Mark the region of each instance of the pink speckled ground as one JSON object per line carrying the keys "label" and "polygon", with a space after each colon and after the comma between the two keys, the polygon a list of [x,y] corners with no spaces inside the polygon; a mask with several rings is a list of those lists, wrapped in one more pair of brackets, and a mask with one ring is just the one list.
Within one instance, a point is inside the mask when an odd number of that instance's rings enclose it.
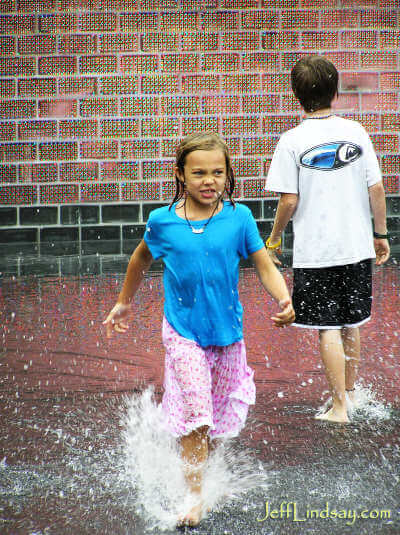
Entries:
{"label": "pink speckled ground", "polygon": [[[162,393],[163,349],[161,341],[162,297],[162,283],[160,274],[152,274],[146,279],[137,296],[128,334],[107,340],[101,323],[115,300],[122,276],[67,278],[49,278],[3,279],[1,288],[2,332],[3,348],[0,364],[0,403],[6,416],[15,404],[48,399],[74,399],[77,406],[84,406],[84,396],[98,393],[109,396],[142,388],[149,383],[154,384],[158,399]],[[268,443],[267,457],[289,462],[294,451],[296,456],[308,455],[322,428],[313,419],[315,410],[327,396],[327,385],[319,361],[316,331],[293,328],[275,329],[269,319],[276,307],[264,292],[253,270],[248,269],[241,272],[240,292],[245,311],[244,327],[249,363],[255,370],[257,402],[250,412],[249,424],[243,434],[244,439],[257,443],[265,439]],[[365,384],[371,384],[378,397],[398,408],[400,399],[398,386],[400,377],[400,325],[399,268],[393,264],[374,273],[373,319],[362,328],[363,354],[360,376]],[[22,454],[16,447],[14,454],[18,458]],[[284,273],[290,285],[290,272]]]}

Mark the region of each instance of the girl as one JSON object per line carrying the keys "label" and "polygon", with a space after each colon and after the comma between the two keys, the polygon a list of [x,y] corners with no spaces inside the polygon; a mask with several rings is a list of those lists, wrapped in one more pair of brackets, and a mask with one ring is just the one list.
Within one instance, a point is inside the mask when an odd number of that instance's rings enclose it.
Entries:
{"label": "girl", "polygon": [[[286,284],[267,253],[250,210],[232,199],[235,183],[227,146],[219,135],[212,133],[196,133],[183,139],[177,150],[175,167],[176,193],[171,205],[151,211],[144,237],[130,259],[124,283],[116,304],[104,322],[109,338],[114,332],[125,333],[128,327],[125,320],[130,310],[130,303],[153,260],[162,257],[165,266],[163,279],[165,299],[162,335],[166,352],[162,406],[168,429],[179,439],[188,488],[197,498],[196,505],[178,519],[178,524],[195,526],[199,523],[202,513],[202,470],[207,458],[211,438],[236,436],[244,425],[249,405],[255,403],[255,388],[252,370],[247,366],[245,348],[242,335],[242,307],[238,297],[239,257],[251,257],[264,287],[279,304],[281,311],[271,319],[280,328],[294,321],[294,313]],[[223,200],[225,193],[230,200]]]}

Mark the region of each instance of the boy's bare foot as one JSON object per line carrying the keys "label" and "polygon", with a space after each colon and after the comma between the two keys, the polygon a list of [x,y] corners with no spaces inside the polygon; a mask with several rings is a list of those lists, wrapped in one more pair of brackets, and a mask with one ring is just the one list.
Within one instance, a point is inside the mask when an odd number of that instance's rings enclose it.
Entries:
{"label": "boy's bare foot", "polygon": [[184,515],[183,514],[179,516],[177,526],[180,527],[188,526],[189,527],[193,527],[197,526],[202,518],[203,508],[203,502],[201,501],[191,508],[189,512]]}
{"label": "boy's bare foot", "polygon": [[342,423],[349,423],[349,419],[348,418],[347,413],[345,410],[341,411],[336,410],[335,411],[333,407],[324,413],[315,415],[315,419],[316,419],[333,422]]}
{"label": "boy's bare foot", "polygon": [[[346,391],[345,396],[346,400],[346,404],[347,410],[350,416],[351,416],[353,411],[359,407],[359,402],[356,398],[355,391]],[[329,397],[326,401],[319,409],[322,413],[324,413],[330,408],[332,408],[332,397]]]}

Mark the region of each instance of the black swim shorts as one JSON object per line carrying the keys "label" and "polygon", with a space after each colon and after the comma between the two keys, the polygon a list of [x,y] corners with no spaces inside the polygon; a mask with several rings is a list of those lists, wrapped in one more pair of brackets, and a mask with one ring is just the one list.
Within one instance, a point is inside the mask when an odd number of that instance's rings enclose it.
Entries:
{"label": "black swim shorts", "polygon": [[319,329],[332,329],[346,327],[357,327],[370,319],[372,299],[372,259],[367,259],[354,264],[320,268],[293,268],[293,304],[296,315],[295,326]]}

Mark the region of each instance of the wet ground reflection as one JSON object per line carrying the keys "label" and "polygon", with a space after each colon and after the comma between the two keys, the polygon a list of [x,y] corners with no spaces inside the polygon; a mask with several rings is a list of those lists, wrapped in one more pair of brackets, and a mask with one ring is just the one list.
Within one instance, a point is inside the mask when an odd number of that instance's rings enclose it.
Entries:
{"label": "wet ground reflection", "polygon": [[[137,298],[129,335],[108,342],[100,324],[114,300],[123,276],[20,278],[3,278],[1,282],[1,302],[0,409],[2,416],[0,436],[0,532],[6,534],[145,534],[148,524],[137,511],[137,488],[124,477],[123,424],[120,419],[126,412],[126,396],[143,391],[149,383],[154,384],[156,401],[161,394],[163,352],[160,333],[162,288],[160,276],[154,273],[145,282]],[[400,326],[399,268],[392,264],[374,274],[374,319],[362,328],[363,356],[359,389],[362,405],[349,426],[333,426],[313,419],[316,410],[327,397],[326,384],[318,357],[316,333],[290,328],[278,331],[271,326],[269,319],[273,306],[261,291],[253,270],[243,270],[240,283],[242,300],[245,310],[245,333],[249,362],[256,372],[257,404],[251,411],[246,428],[238,441],[227,448],[229,460],[244,454],[267,476],[267,485],[249,489],[219,506],[194,532],[208,534],[347,534],[398,534],[400,530],[400,437],[399,433],[400,415]],[[327,501],[331,509],[377,511],[368,519],[323,518],[304,519],[308,508],[325,509]],[[288,513],[261,521],[266,514],[266,501],[270,510],[292,501],[297,506],[297,521]],[[381,510],[391,510],[391,518],[373,518]],[[150,532],[162,532],[160,526]]]}

